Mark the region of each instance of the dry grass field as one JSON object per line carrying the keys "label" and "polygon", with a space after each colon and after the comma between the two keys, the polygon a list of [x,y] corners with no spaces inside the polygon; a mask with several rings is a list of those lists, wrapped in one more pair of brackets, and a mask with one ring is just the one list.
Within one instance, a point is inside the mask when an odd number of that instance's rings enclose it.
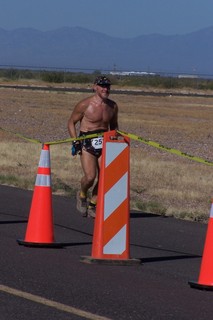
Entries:
{"label": "dry grass field", "polygon": [[[131,163],[130,178],[131,209],[138,209],[144,212],[156,213],[179,218],[207,222],[213,194],[213,170],[212,166],[187,159],[147,145],[142,142],[131,140]],[[120,130],[134,134],[161,144],[213,162],[213,97],[204,97],[177,96],[173,94],[164,96],[142,95],[130,95],[125,94],[111,94],[111,98],[116,101],[119,107],[119,122]],[[23,90],[7,88],[0,88],[0,127],[43,142],[59,140],[69,138],[67,127],[67,121],[76,103],[88,95],[88,93],[68,92],[58,92],[35,90]],[[33,189],[41,149],[41,145],[23,139],[4,130],[0,130],[1,157],[0,166],[0,183],[28,189]],[[79,188],[79,182],[81,174],[79,159],[71,157],[70,150],[70,143],[65,143],[50,146],[53,191],[68,196]]]}

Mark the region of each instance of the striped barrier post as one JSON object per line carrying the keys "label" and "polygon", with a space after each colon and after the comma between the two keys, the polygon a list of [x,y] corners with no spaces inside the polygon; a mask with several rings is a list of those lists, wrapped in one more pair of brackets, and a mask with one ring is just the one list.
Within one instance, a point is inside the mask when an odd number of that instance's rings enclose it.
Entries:
{"label": "striped barrier post", "polygon": [[53,217],[52,202],[51,172],[50,163],[50,156],[49,145],[43,144],[38,169],[35,184],[31,206],[29,216],[27,228],[24,240],[16,240],[21,245],[29,246],[48,247],[61,247],[61,244],[57,243],[54,243]]}
{"label": "striped barrier post", "polygon": [[130,181],[129,166],[129,138],[116,135],[116,131],[110,131],[105,133],[104,134],[102,158],[98,191],[98,195],[93,239],[92,252],[92,256],[82,256],[80,261],[87,263],[99,263],[121,265],[125,265],[140,264],[140,260],[136,259],[130,259],[129,222],[130,218],[129,207],[129,185]]}

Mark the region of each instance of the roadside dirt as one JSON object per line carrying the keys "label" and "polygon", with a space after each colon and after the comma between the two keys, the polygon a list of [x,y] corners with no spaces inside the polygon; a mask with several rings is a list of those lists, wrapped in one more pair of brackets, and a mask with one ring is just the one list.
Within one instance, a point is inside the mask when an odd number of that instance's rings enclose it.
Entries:
{"label": "roadside dirt", "polygon": [[[186,95],[187,93],[191,93],[197,94],[198,92],[185,90],[169,92],[161,91],[159,93],[155,91],[143,95],[128,93],[118,94],[114,91],[110,97],[117,102],[119,109],[119,122],[120,130],[154,141],[166,147],[176,149],[193,156],[201,158],[208,161],[213,162],[213,97],[206,95],[206,92],[199,92],[200,96]],[[41,142],[62,140],[69,138],[67,127],[67,121],[76,103],[80,100],[88,96],[92,90],[88,84],[89,92],[51,91],[51,88],[43,90],[31,90],[12,88],[0,88],[0,94],[1,98],[0,103],[0,127],[5,130],[0,130],[0,135],[1,141],[25,141],[13,133],[17,133],[30,138],[40,140]],[[212,171],[212,167],[169,153],[147,145],[139,141],[131,140],[131,147],[135,149],[142,149],[150,158],[162,161],[170,161],[178,165],[190,163],[192,168],[199,170],[203,165],[202,170],[206,170],[213,179]],[[150,193],[144,193],[142,198],[148,201],[154,200]],[[164,204],[167,206],[175,206],[173,197]],[[205,192],[205,197],[211,198],[212,190]],[[177,208],[181,206],[187,208],[188,204],[183,202],[183,204],[177,203]],[[190,207],[198,207],[198,201],[190,204]],[[209,205],[209,201],[205,206],[203,211],[207,211]],[[136,199],[140,197],[136,191],[135,196]],[[115,90],[120,90],[120,88],[112,88]],[[155,200],[161,201],[156,196]],[[179,95],[182,91],[183,96]],[[127,90],[133,90],[131,87]]]}

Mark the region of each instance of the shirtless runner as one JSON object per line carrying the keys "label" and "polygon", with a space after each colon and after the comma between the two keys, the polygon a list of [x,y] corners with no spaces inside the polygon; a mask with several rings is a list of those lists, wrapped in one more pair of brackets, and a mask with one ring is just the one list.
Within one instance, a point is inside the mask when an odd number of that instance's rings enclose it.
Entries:
{"label": "shirtless runner", "polygon": [[[106,76],[100,76],[95,79],[93,89],[95,94],[79,102],[75,107],[68,122],[68,129],[71,137],[76,139],[77,135],[76,123],[80,122],[80,129],[79,136],[82,136],[97,133],[102,133],[109,130],[118,130],[118,107],[116,103],[109,98],[111,82]],[[77,153],[80,154],[81,164],[84,176],[81,179],[81,188],[77,195],[77,208],[86,218],[86,216],[95,218],[99,176],[102,148],[102,136],[95,138],[87,138],[83,140],[74,141],[73,145]],[[92,196],[88,205],[87,202],[88,191],[93,185]],[[96,183],[94,183],[97,177]]]}

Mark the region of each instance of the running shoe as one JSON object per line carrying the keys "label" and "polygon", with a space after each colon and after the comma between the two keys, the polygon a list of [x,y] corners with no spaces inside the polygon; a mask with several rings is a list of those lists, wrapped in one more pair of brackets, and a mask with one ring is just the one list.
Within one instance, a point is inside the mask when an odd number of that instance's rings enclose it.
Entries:
{"label": "running shoe", "polygon": [[87,211],[87,213],[88,217],[95,218],[96,216],[96,205],[90,204],[89,205]]}

